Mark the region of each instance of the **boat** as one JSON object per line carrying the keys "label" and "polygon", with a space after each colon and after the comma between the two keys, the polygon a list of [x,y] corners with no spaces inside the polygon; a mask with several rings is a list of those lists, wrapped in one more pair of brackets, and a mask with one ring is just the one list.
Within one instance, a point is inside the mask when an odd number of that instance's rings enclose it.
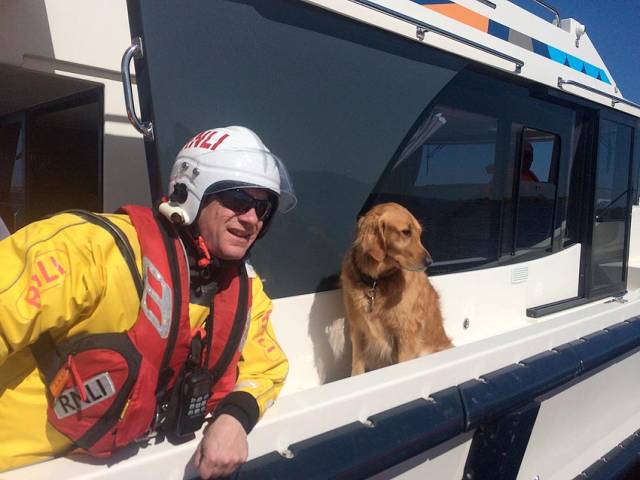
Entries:
{"label": "boat", "polygon": [[[175,153],[192,133],[219,125],[244,125],[254,129],[288,166],[300,201],[294,212],[277,218],[269,234],[253,249],[252,260],[274,302],[273,326],[291,365],[282,395],[249,435],[250,459],[233,477],[240,479],[518,479],[623,478],[636,467],[640,444],[640,212],[637,169],[640,163],[640,106],[624,98],[582,24],[561,14],[545,1],[552,20],[504,0],[196,0],[192,2],[133,0],[125,2],[26,2],[9,4],[10,44],[0,75],[44,85],[55,99],[26,106],[0,122],[23,130],[46,115],[93,132],[92,156],[89,189],[75,194],[76,207],[110,210],[127,201],[151,202],[161,197]],[[375,204],[390,201],[405,205],[425,226],[423,241],[435,260],[428,273],[440,294],[446,330],[456,347],[351,378],[350,346],[337,277],[341,260],[352,239],[357,216]],[[0,474],[2,479],[197,478],[191,458],[201,434],[183,444],[149,440],[104,462],[71,455]],[[39,216],[37,182],[30,181],[9,201],[15,223]],[[19,20],[26,11],[34,16],[33,30],[48,24],[54,49],[43,48],[42,35],[26,35]],[[23,218],[15,214],[15,205],[25,197]],[[58,191],[60,184],[44,182],[45,191]],[[47,208],[64,207],[70,199],[63,198]],[[26,154],[18,157],[27,163],[41,160]],[[26,150],[30,139],[14,133]]]}

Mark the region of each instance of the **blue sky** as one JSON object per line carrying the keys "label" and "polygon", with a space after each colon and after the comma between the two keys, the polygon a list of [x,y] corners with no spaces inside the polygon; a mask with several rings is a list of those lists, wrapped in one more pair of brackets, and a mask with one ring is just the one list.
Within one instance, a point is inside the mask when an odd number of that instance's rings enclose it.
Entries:
{"label": "blue sky", "polygon": [[[562,18],[574,18],[586,26],[586,31],[624,96],[627,99],[640,104],[640,0],[546,0],[552,5],[559,10]],[[539,6],[532,0],[511,0],[515,3],[545,18],[553,19],[553,14]]]}

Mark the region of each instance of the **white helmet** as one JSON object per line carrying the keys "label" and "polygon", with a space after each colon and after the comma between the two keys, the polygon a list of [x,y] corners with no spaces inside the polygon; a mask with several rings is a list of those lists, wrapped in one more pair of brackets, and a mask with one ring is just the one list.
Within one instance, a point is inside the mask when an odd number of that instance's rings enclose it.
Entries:
{"label": "white helmet", "polygon": [[256,134],[248,128],[237,126],[207,130],[198,134],[185,144],[176,157],[169,180],[169,198],[159,205],[159,212],[176,224],[191,225],[196,219],[204,196],[236,188],[265,188],[279,197],[278,208],[283,213],[291,210],[297,202],[287,170],[281,161],[269,151]]}

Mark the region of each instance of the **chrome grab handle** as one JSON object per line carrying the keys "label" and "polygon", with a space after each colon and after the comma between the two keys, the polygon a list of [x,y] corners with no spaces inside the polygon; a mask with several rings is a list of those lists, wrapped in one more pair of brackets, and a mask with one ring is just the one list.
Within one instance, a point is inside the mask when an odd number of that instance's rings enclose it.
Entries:
{"label": "chrome grab handle", "polygon": [[144,122],[140,119],[136,115],[132,89],[130,69],[130,64],[133,58],[137,59],[142,58],[143,54],[142,40],[140,37],[132,38],[132,44],[126,50],[123,55],[121,63],[121,71],[124,91],[125,103],[128,119],[135,129],[142,134],[145,140],[152,141],[154,138],[153,126],[151,122]]}
{"label": "chrome grab handle", "polygon": [[478,1],[489,7],[493,9],[496,9],[496,4],[489,0],[476,0]]}
{"label": "chrome grab handle", "polygon": [[543,0],[531,0],[538,4],[547,9],[553,13],[555,17],[553,24],[558,27],[562,26],[561,25],[561,16],[558,10],[547,2]]}
{"label": "chrome grab handle", "polygon": [[411,24],[416,27],[416,37],[421,41],[426,33],[430,31],[472,47],[500,58],[507,61],[514,63],[516,73],[520,73],[524,65],[524,61],[511,56],[453,33],[447,31],[386,7],[369,0],[348,0],[352,2],[397,19]]}
{"label": "chrome grab handle", "polygon": [[625,99],[618,97],[573,80],[566,80],[561,77],[558,77],[557,85],[559,89],[563,89],[563,85],[572,85],[583,89],[593,93],[601,95],[611,100],[611,106],[615,107],[616,103],[622,103],[636,108],[640,108],[640,105],[634,103]]}

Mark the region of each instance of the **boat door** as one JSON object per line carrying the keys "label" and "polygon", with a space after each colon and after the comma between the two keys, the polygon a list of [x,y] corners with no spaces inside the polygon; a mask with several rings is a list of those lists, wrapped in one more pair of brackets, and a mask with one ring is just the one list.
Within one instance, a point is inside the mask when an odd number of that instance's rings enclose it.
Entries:
{"label": "boat door", "polygon": [[602,112],[600,117],[594,180],[593,212],[591,222],[590,250],[586,267],[585,292],[587,297],[593,299],[622,293],[626,290],[627,269],[633,190],[632,153],[633,123],[624,117]]}

